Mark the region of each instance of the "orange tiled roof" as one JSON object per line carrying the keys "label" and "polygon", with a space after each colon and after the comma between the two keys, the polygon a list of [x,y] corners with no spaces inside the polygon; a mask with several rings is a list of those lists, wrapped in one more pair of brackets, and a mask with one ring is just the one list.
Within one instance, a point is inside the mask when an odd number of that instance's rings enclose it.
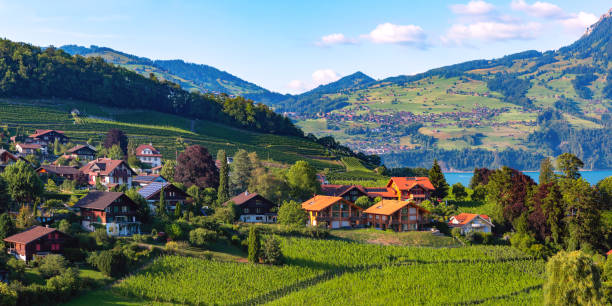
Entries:
{"label": "orange tiled roof", "polygon": [[54,131],[60,134],[64,134],[64,132],[62,131],[55,130],[51,130],[37,129],[34,134],[32,134],[28,137],[32,138],[36,138],[43,135]]}
{"label": "orange tiled roof", "polygon": [[388,183],[386,187],[391,187],[392,183],[395,183],[397,187],[401,190],[410,190],[415,186],[419,185],[426,189],[433,190],[435,189],[428,177],[392,177]]}
{"label": "orange tiled roof", "polygon": [[340,201],[344,202],[343,198],[335,196],[316,195],[312,198],[302,203],[302,209],[309,211],[319,211],[324,209]]}
{"label": "orange tiled roof", "polygon": [[366,187],[365,189],[370,197],[379,197],[379,196],[383,198],[397,198],[398,196],[395,190],[391,188],[384,187],[378,188],[380,187]]}
{"label": "orange tiled roof", "polygon": [[411,206],[416,208],[426,213],[430,212],[414,203],[409,201],[391,200],[383,200],[373,205],[364,211],[365,213],[385,215],[390,215],[394,213],[400,209],[407,206]]}
{"label": "orange tiled roof", "polygon": [[458,221],[460,223],[453,223],[449,222],[450,225],[461,226],[467,224],[472,221],[472,220],[478,216],[479,216],[483,219],[491,223],[490,217],[487,215],[481,214],[481,215],[470,213],[461,213],[459,214],[451,217],[451,220],[454,219]]}

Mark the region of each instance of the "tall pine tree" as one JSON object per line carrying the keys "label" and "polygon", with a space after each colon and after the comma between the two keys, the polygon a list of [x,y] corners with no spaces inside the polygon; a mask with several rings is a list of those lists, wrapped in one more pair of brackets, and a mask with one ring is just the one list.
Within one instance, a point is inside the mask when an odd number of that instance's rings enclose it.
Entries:
{"label": "tall pine tree", "polygon": [[229,200],[229,166],[227,162],[227,153],[223,150],[219,150],[217,154],[217,159],[220,163],[219,176],[219,186],[217,192],[217,198],[219,203],[224,203]]}
{"label": "tall pine tree", "polygon": [[550,159],[550,158],[547,157],[542,160],[540,164],[539,183],[541,185],[543,184],[547,184],[554,181],[555,177],[554,171],[554,167]]}
{"label": "tall pine tree", "polygon": [[435,158],[431,169],[429,171],[429,179],[435,189],[431,196],[440,199],[442,199],[448,195],[449,186],[446,180],[436,159]]}
{"label": "tall pine tree", "polygon": [[248,261],[251,263],[257,263],[259,262],[260,252],[260,243],[258,234],[255,227],[253,226],[252,226],[249,231],[248,242]]}

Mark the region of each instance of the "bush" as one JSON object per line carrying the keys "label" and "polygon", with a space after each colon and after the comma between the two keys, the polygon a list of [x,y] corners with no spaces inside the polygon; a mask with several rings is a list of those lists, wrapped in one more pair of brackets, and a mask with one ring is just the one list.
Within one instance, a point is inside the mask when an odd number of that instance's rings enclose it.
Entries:
{"label": "bush", "polygon": [[49,278],[61,274],[67,267],[68,263],[64,257],[60,255],[54,254],[49,254],[39,259],[37,259],[38,267],[37,269],[41,275],[45,278]]}
{"label": "bush", "polygon": [[483,185],[479,185],[475,187],[474,186],[473,192],[471,196],[471,200],[473,201],[477,201],[481,202],[485,200],[486,194],[486,187]]}
{"label": "bush", "polygon": [[49,290],[51,294],[54,301],[66,301],[79,290],[80,286],[80,280],[78,274],[78,270],[74,268],[70,268],[62,273],[47,280],[46,284],[47,290]]}
{"label": "bush", "polygon": [[296,226],[305,226],[306,222],[308,218],[307,212],[302,209],[300,204],[294,201],[284,202],[280,207],[278,211],[278,223],[285,225]]}
{"label": "bush", "polygon": [[86,260],[87,255],[82,249],[76,248],[66,248],[63,250],[63,254],[66,259],[72,262],[81,262],[85,260]]}
{"label": "bush", "polygon": [[268,236],[265,240],[261,250],[261,255],[263,263],[274,265],[279,265],[283,263],[283,257],[282,253],[279,239],[274,236]]}
{"label": "bush", "polygon": [[217,233],[208,229],[202,228],[197,228],[189,232],[189,240],[192,245],[199,246],[203,246],[210,242],[216,241],[217,237]]}
{"label": "bush", "polygon": [[6,284],[2,282],[0,282],[0,305],[16,305],[17,301],[17,292],[13,290]]}
{"label": "bush", "polygon": [[108,276],[114,277],[118,277],[122,275],[127,272],[127,259],[121,251],[113,249],[90,254],[88,261],[89,263],[103,273]]}
{"label": "bush", "polygon": [[457,238],[462,236],[461,232],[461,228],[457,227],[453,227],[455,228],[452,228],[451,233],[452,236]]}
{"label": "bush", "polygon": [[168,251],[179,251],[179,250],[187,248],[189,246],[186,242],[180,241],[170,241],[165,244],[165,249]]}

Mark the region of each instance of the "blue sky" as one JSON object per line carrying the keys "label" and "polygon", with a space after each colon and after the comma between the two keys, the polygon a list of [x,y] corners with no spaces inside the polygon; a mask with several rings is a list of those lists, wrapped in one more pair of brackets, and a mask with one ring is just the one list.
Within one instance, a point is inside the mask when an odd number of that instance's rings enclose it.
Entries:
{"label": "blue sky", "polygon": [[274,91],[298,93],[360,70],[377,79],[404,74],[413,74],[441,66],[474,59],[493,58],[529,49],[544,50],[556,49],[578,39],[587,26],[612,7],[608,1],[556,1],[552,2],[525,0],[487,1],[206,1],[31,1],[27,2],[0,0],[0,36],[41,46],[70,44],[106,46],[129,53],[154,59],[179,59],[213,66]]}

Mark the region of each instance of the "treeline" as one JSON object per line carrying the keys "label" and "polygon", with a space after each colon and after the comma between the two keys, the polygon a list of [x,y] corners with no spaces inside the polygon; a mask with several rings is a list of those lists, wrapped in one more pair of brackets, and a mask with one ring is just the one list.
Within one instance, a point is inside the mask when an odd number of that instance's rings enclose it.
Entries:
{"label": "treeline", "polygon": [[23,43],[17,43],[2,39],[0,43],[0,96],[7,97],[42,98],[58,98],[82,100],[106,106],[127,108],[141,108],[218,122],[238,127],[266,133],[302,136],[302,132],[292,124],[290,120],[277,114],[266,106],[241,97],[218,96],[185,91],[176,84],[170,82],[157,80],[154,76],[147,78],[129,70],[106,63],[102,58],[96,57],[85,58],[81,56],[72,56],[65,52],[52,47],[44,49]]}
{"label": "treeline", "polygon": [[528,108],[532,107],[533,105],[532,101],[528,98],[526,96],[527,91],[531,88],[531,82],[527,79],[520,79],[508,74],[498,74],[487,82],[487,86],[490,90],[499,92],[504,95],[504,101]]}
{"label": "treeline", "polygon": [[448,150],[436,149],[422,149],[381,155],[381,158],[384,165],[390,168],[407,167],[428,167],[435,159],[439,160],[445,169],[460,170],[471,170],[475,167],[484,167],[497,168],[506,165],[513,168],[527,170],[538,169],[539,162],[545,156],[539,153],[531,152],[522,150],[508,149],[501,151],[492,151],[481,149]]}
{"label": "treeline", "polygon": [[367,155],[361,152],[356,153],[349,148],[340,144],[331,136],[327,136],[319,138],[312,134],[308,134],[306,137],[325,147],[331,153],[338,156],[355,157],[359,159],[367,164],[371,166],[376,166],[380,165],[381,161],[380,156],[376,155]]}

